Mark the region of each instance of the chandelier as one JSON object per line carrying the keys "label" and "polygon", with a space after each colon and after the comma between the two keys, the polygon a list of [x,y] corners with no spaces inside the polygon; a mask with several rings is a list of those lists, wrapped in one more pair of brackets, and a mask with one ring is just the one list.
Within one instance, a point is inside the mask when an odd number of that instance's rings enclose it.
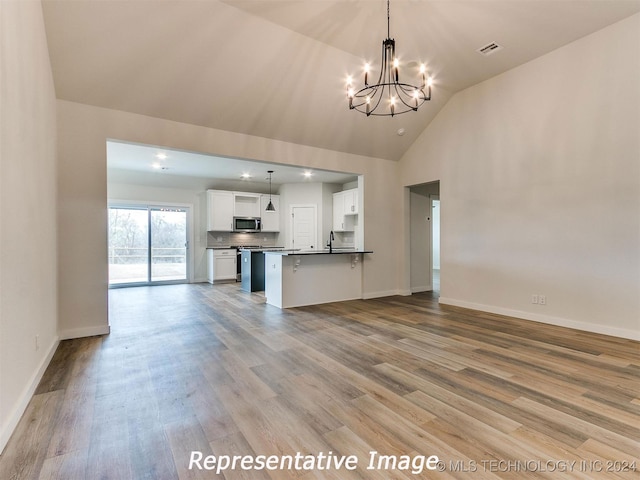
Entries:
{"label": "chandelier", "polygon": [[431,98],[432,77],[427,77],[425,64],[420,65],[418,78],[419,86],[400,82],[399,61],[395,52],[395,40],[390,37],[390,27],[389,0],[387,0],[387,37],[382,44],[382,63],[379,78],[375,84],[369,85],[370,64],[366,63],[364,69],[364,87],[357,90],[353,85],[353,79],[350,75],[347,79],[347,96],[350,109],[354,109],[369,116],[392,116],[412,111],[417,111],[418,107]]}

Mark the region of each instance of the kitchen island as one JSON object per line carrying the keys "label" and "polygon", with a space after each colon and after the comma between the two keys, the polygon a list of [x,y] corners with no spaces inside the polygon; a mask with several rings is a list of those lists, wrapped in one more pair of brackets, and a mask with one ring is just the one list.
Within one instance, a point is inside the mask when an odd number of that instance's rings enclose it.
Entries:
{"label": "kitchen island", "polygon": [[264,254],[262,250],[242,249],[240,257],[241,265],[241,289],[248,292],[262,291],[265,289],[264,264]]}
{"label": "kitchen island", "polygon": [[372,251],[348,249],[332,249],[334,250],[306,251],[285,250],[281,251],[265,251],[265,287],[266,303],[280,308],[286,308],[357,299],[362,298],[362,263],[365,255],[373,253]]}
{"label": "kitchen island", "polygon": [[265,291],[265,279],[264,266],[265,268],[264,252],[271,251],[283,251],[283,247],[271,246],[273,247],[239,247],[240,253],[239,257],[241,278],[241,289],[248,292]]}

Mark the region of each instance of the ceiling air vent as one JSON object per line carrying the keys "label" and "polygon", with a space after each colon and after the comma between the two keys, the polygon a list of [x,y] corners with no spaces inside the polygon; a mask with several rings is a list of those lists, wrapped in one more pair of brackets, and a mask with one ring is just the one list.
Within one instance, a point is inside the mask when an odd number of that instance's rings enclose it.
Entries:
{"label": "ceiling air vent", "polygon": [[492,42],[478,49],[477,52],[485,56],[488,56],[502,49],[503,47],[494,42]]}

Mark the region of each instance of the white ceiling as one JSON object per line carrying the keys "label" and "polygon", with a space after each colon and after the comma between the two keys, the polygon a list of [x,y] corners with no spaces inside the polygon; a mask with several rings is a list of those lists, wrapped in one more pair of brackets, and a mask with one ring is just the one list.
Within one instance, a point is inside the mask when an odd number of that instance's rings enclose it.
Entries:
{"label": "white ceiling", "polygon": [[[273,169],[272,180],[273,192],[277,191],[281,184],[306,182],[343,184],[357,180],[356,174],[313,169],[305,169],[288,165],[274,164],[208,155],[153,146],[111,141],[107,141],[107,164],[110,183],[130,183],[146,185],[195,189],[205,189],[212,188],[267,193],[269,189],[268,171]],[[242,178],[242,174],[248,174],[249,178]],[[304,172],[309,172],[311,176],[305,176]]]}
{"label": "white ceiling", "polygon": [[[371,118],[347,109],[344,81],[348,73],[358,78],[364,61],[378,62],[382,40],[386,37],[386,4],[384,0],[75,0],[43,0],[44,17],[57,97],[61,99],[231,131],[351,153],[398,160],[448,100],[456,92],[505,71],[640,11],[640,0],[391,0],[391,36],[396,39],[398,52],[404,64],[414,61],[426,62],[436,81],[432,100],[417,111],[394,117]],[[486,58],[475,51],[490,42],[496,42],[505,48]],[[403,137],[395,133],[401,127],[407,131]]]}

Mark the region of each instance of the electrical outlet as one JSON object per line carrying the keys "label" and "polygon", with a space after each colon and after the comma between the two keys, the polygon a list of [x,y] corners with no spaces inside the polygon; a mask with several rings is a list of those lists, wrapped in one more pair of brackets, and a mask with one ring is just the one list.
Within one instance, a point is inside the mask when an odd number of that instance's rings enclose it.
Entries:
{"label": "electrical outlet", "polygon": [[538,298],[538,303],[541,305],[546,305],[546,296],[544,295],[539,295]]}
{"label": "electrical outlet", "polygon": [[537,304],[539,303],[539,299],[538,295],[533,294],[531,297],[531,303],[533,304]]}

